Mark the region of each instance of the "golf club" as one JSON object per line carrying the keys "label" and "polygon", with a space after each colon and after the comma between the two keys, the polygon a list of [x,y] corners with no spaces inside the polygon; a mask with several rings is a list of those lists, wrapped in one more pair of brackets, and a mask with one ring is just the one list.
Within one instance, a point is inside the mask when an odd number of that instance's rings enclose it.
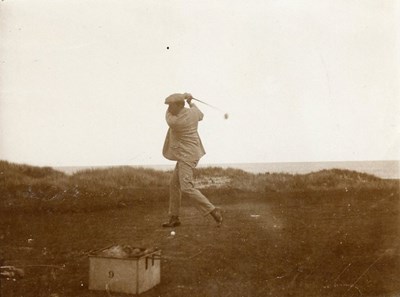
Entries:
{"label": "golf club", "polygon": [[206,105],[223,113],[224,113],[224,119],[228,119],[229,118],[229,114],[227,113],[226,113],[219,108],[210,104],[207,103],[201,100],[194,98],[191,99],[194,100]]}

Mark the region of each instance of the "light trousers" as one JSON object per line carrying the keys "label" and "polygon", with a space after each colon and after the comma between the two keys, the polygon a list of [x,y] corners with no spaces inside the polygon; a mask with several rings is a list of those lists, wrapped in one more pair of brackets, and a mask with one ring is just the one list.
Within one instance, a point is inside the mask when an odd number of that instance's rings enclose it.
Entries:
{"label": "light trousers", "polygon": [[215,207],[199,190],[194,187],[193,171],[197,165],[198,161],[178,161],[173,172],[170,182],[170,189],[169,212],[169,216],[179,216],[180,212],[181,203],[181,199],[182,195],[188,197],[194,204],[194,205],[204,216],[207,215],[215,209]]}

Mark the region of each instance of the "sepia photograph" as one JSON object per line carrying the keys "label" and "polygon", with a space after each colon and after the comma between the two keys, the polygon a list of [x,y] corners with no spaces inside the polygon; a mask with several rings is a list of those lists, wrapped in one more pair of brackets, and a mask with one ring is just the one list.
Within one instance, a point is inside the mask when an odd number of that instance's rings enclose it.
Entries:
{"label": "sepia photograph", "polygon": [[400,297],[400,2],[396,0],[257,0],[250,1],[115,0],[0,0],[0,297],[265,297]]}

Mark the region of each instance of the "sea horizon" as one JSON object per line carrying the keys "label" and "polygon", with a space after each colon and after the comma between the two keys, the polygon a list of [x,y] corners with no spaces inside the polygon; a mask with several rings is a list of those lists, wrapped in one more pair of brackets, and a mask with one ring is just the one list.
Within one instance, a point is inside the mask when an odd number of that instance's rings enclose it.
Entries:
{"label": "sea horizon", "polygon": [[[337,161],[315,162],[271,162],[249,163],[211,163],[199,164],[197,168],[214,167],[229,168],[240,169],[255,174],[268,172],[273,173],[305,174],[326,169],[343,169],[355,171],[374,175],[384,179],[400,179],[400,161],[396,160],[386,160],[384,161]],[[53,168],[68,174],[73,174],[79,171],[90,169],[101,169],[126,166],[137,168],[149,168],[157,170],[168,171],[174,169],[175,163],[170,164],[148,165],[149,164],[139,165],[115,165],[93,166],[54,166]]]}

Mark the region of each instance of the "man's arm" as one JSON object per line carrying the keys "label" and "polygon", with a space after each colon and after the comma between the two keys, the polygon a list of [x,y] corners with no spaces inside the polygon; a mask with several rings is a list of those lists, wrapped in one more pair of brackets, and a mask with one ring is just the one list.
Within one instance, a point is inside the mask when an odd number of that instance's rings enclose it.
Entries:
{"label": "man's arm", "polygon": [[204,115],[196,105],[192,102],[193,96],[189,93],[184,93],[185,98],[191,109],[195,111],[196,115],[198,116],[198,120],[201,121],[203,119]]}
{"label": "man's arm", "polygon": [[191,109],[191,110],[195,111],[196,115],[198,116],[198,120],[201,121],[203,119],[204,115],[200,110],[194,103],[190,102],[189,105]]}
{"label": "man's arm", "polygon": [[178,117],[174,115],[170,112],[169,111],[168,109],[166,112],[166,121],[169,127],[171,128],[175,128],[177,124],[178,120]]}

